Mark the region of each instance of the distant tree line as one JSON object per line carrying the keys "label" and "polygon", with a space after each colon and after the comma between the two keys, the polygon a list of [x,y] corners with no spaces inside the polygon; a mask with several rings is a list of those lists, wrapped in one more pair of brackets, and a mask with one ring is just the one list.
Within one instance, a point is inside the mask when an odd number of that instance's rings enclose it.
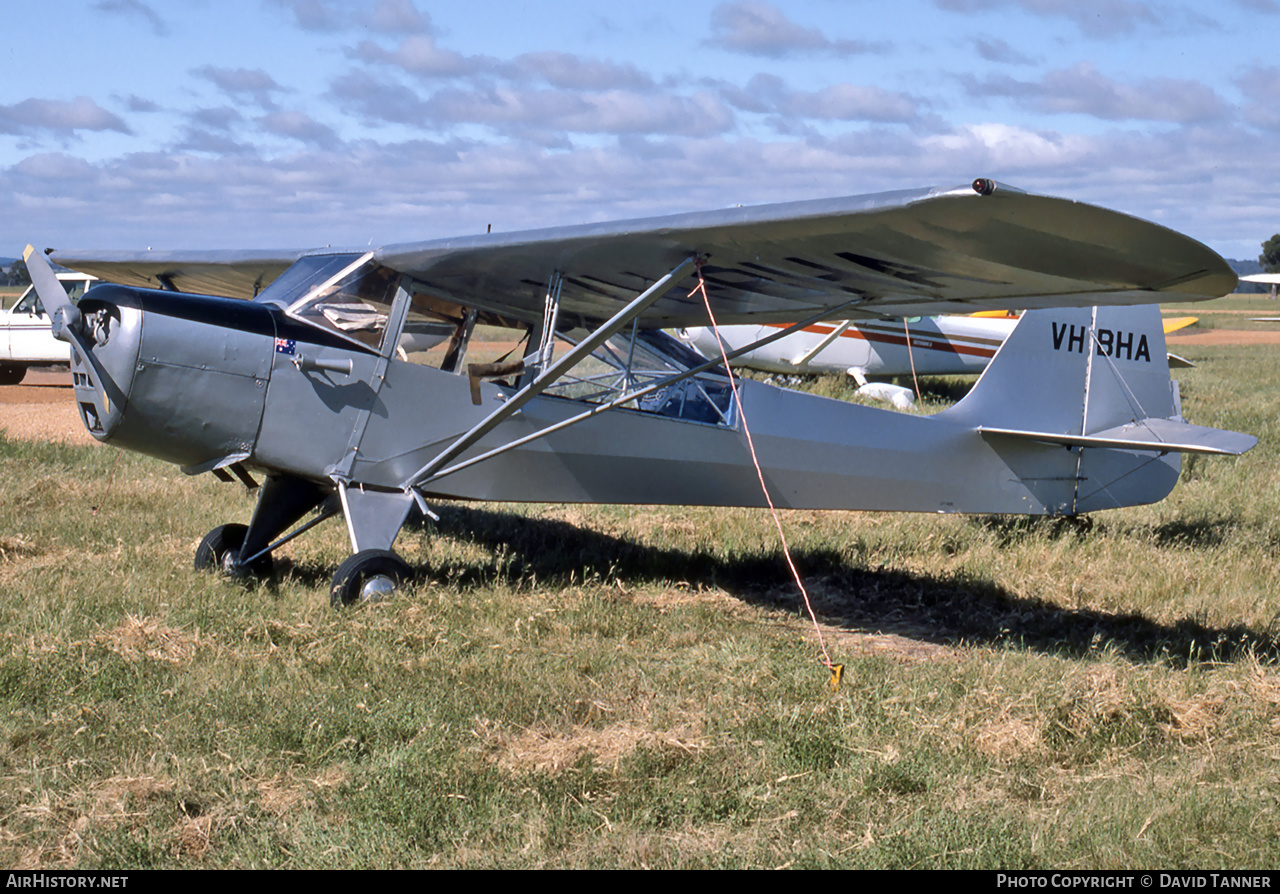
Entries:
{"label": "distant tree line", "polygon": [[7,286],[19,286],[24,287],[31,284],[30,276],[24,260],[20,259],[15,259],[4,271],[0,276],[0,282]]}
{"label": "distant tree line", "polygon": [[1262,254],[1257,258],[1265,273],[1280,273],[1280,234],[1276,234],[1262,244]]}

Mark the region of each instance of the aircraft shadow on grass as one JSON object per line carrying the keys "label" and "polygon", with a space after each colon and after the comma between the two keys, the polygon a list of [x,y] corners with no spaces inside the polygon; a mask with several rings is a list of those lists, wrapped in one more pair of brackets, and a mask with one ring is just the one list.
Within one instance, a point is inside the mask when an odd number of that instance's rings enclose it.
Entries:
{"label": "aircraft shadow on grass", "polygon": [[[1117,614],[1093,609],[1067,608],[1013,594],[993,581],[972,579],[960,582],[932,575],[856,567],[834,550],[797,550],[794,555],[819,618],[828,625],[852,631],[898,634],[910,639],[943,644],[1009,645],[1043,653],[1080,658],[1112,652],[1133,660],[1184,666],[1199,661],[1230,661],[1252,654],[1265,663],[1280,661],[1280,640],[1273,629],[1260,630],[1243,625],[1211,627],[1189,617],[1165,624],[1137,614]],[[493,562],[458,562],[442,567],[415,567],[422,585],[446,581],[455,586],[487,586],[499,580],[534,580],[545,586],[568,586],[592,580],[616,581],[633,586],[676,581],[695,587],[716,587],[749,604],[804,611],[780,549],[754,556],[725,559],[698,549],[658,548],[553,519],[544,519],[461,505],[439,506],[440,522],[412,521],[409,528],[481,547],[497,557]],[[1037,528],[1051,537],[1077,536],[1088,521],[986,517],[976,521],[1011,539]],[[289,572],[297,580],[323,587],[331,569],[302,564]],[[1199,541],[1208,529],[1183,525],[1160,533],[1170,542]]]}

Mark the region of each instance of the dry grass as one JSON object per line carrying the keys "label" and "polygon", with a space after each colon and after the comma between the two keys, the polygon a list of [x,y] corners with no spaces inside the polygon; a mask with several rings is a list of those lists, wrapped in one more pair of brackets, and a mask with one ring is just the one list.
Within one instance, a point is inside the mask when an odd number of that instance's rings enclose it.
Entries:
{"label": "dry grass", "polygon": [[411,527],[398,545],[421,579],[393,602],[338,614],[328,610],[325,589],[347,546],[334,524],[285,547],[275,580],[250,589],[191,572],[190,553],[206,529],[251,512],[240,491],[103,449],[0,441],[0,580],[7,589],[0,640],[0,862],[14,867],[993,867],[1270,867],[1280,856],[1280,571],[1280,364],[1250,348],[1214,348],[1215,356],[1182,377],[1189,418],[1260,433],[1264,443],[1242,460],[1192,463],[1169,502],[1100,516],[1090,526],[1051,521],[793,512],[785,517],[832,658],[847,665],[840,691],[830,691],[818,644],[761,512],[663,508],[443,506],[440,524]]}

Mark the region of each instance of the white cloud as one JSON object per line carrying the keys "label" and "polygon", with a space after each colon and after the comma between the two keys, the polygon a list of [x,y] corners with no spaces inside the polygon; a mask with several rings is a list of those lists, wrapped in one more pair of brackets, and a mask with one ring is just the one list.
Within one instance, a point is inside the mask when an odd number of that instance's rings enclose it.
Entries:
{"label": "white cloud", "polygon": [[753,55],[774,58],[811,54],[848,55],[885,50],[886,44],[827,38],[819,29],[802,26],[793,22],[775,5],[759,0],[733,0],[715,6],[711,14],[711,34],[708,45]]}
{"label": "white cloud", "polygon": [[193,74],[212,83],[223,93],[240,100],[251,100],[265,109],[275,108],[273,94],[287,91],[262,69],[224,68],[206,65],[193,70]]}
{"label": "white cloud", "polygon": [[1209,87],[1193,79],[1147,78],[1128,84],[1105,77],[1091,63],[1081,62],[1069,68],[1048,72],[1039,82],[1018,80],[1007,76],[996,76],[985,80],[962,78],[966,89],[972,96],[1004,96],[1022,106],[1047,113],[1087,115],[1107,120],[1142,120],[1184,123],[1205,122],[1226,117],[1230,110],[1226,103]]}
{"label": "white cloud", "polygon": [[792,90],[781,79],[771,74],[757,74],[742,88],[731,85],[721,85],[721,93],[729,103],[745,111],[775,115],[780,122],[790,127],[799,119],[837,121],[910,122],[918,118],[918,102],[908,95],[872,86],[838,83],[813,91]]}
{"label": "white cloud", "polygon": [[1096,150],[1096,142],[1086,137],[1067,135],[1049,131],[1035,131],[1002,123],[992,122],[961,126],[948,133],[930,136],[922,139],[922,147],[928,152],[944,153],[953,159],[963,158],[967,167],[974,170],[1061,169],[1078,165]]}
{"label": "white cloud", "polygon": [[82,181],[89,180],[96,176],[95,168],[83,159],[63,153],[42,153],[27,157],[13,167],[14,172],[23,178],[28,178],[34,181],[45,181],[51,184],[69,181]]}
{"label": "white cloud", "polygon": [[[403,0],[276,0],[270,57],[230,32],[245,52],[191,53],[169,81],[155,80],[154,55],[131,81],[120,69],[85,68],[63,93],[21,87],[0,111],[0,200],[33,236],[43,227],[51,244],[209,246],[360,244],[536,226],[927,185],[960,185],[978,175],[1129,211],[1209,239],[1255,243],[1277,229],[1267,187],[1280,178],[1279,70],[1256,40],[1226,72],[1223,65],[1178,68],[1178,54],[1190,45],[1170,38],[1189,16],[1175,1],[1163,22],[1151,21],[1152,3],[1038,0],[934,0],[970,12],[966,19],[933,13],[947,29],[902,30],[835,4],[720,3],[709,31],[661,6],[625,18],[607,35],[598,23],[553,12],[510,13],[511,25],[531,33],[500,43],[455,26],[450,7]],[[196,21],[158,5],[183,39],[204,37]],[[914,55],[848,56],[892,39]],[[1141,34],[1131,48],[1113,42],[1112,34]],[[730,52],[706,52],[705,33]],[[988,27],[998,14],[1018,27]],[[1106,59],[1106,74],[1080,59]]]}
{"label": "white cloud", "polygon": [[974,40],[974,45],[980,57],[988,61],[997,63],[1026,65],[1035,62],[1032,58],[1014,48],[1004,40],[994,37],[979,37]]}
{"label": "white cloud", "polygon": [[290,138],[305,143],[320,146],[336,145],[339,141],[333,129],[298,111],[273,111],[256,120],[264,130],[275,135]]}
{"label": "white cloud", "polygon": [[1280,67],[1254,67],[1238,77],[1236,83],[1249,100],[1243,111],[1245,119],[1253,126],[1269,130],[1280,130],[1280,107],[1277,103],[1277,99],[1280,95]]}
{"label": "white cloud", "polygon": [[43,131],[67,135],[80,131],[114,131],[124,134],[131,133],[130,129],[120,117],[104,109],[87,96],[79,96],[70,101],[29,98],[13,105],[0,106],[0,133],[17,134]]}
{"label": "white cloud", "polygon": [[427,33],[431,31],[430,17],[409,0],[378,0],[368,18],[369,25],[379,31],[392,34],[415,33]]}
{"label": "white cloud", "polygon": [[438,91],[422,103],[433,122],[441,126],[462,123],[486,124],[504,132],[514,125],[574,133],[615,134],[624,133],[700,135],[723,132],[733,125],[732,112],[710,92],[699,92],[690,96],[644,93],[622,90],[591,92],[497,87],[489,90],[450,89]]}
{"label": "white cloud", "polygon": [[272,4],[290,12],[296,24],[303,30],[317,32],[335,32],[355,28],[369,28],[384,33],[398,34],[411,33],[428,33],[432,30],[430,16],[410,0],[378,0],[371,8],[365,3],[354,4],[346,0],[271,0]]}
{"label": "white cloud", "polygon": [[431,114],[424,101],[416,92],[402,85],[377,78],[365,71],[355,70],[338,77],[330,86],[328,97],[336,103],[339,109],[347,114],[357,116],[364,124],[373,125],[389,122],[425,127],[432,126]]}
{"label": "white cloud", "polygon": [[184,128],[182,137],[177,141],[174,148],[180,151],[205,153],[216,156],[228,156],[245,154],[253,151],[252,146],[236,139],[224,131],[194,126]]}
{"label": "white cloud", "polygon": [[521,55],[500,71],[514,80],[541,80],[557,88],[597,90],[615,88],[638,90],[652,89],[656,86],[652,78],[632,65],[587,58],[564,52],[542,52]]}
{"label": "white cloud", "polygon": [[[270,157],[256,151],[215,153],[194,138],[188,150],[124,155],[94,164],[58,152],[34,155],[0,172],[0,201],[22,210],[25,239],[46,238],[50,244],[66,244],[65,196],[77,196],[76,243],[93,247],[237,247],[383,243],[483,231],[487,223],[504,230],[926,185],[951,186],[985,175],[1031,190],[1086,200],[1164,223],[1197,237],[1248,246],[1275,231],[1274,208],[1258,200],[1280,175],[1280,149],[1258,154],[1256,140],[1240,130],[1211,128],[1180,134],[1120,130],[1092,137],[987,121],[921,137],[895,126],[862,129],[830,138],[751,140],[719,133],[695,137],[626,137],[614,145],[547,150],[527,142],[468,142],[457,140],[359,141],[328,147],[310,142],[300,150]],[[281,132],[307,122],[275,122]]]}
{"label": "white cloud", "polygon": [[93,6],[98,10],[105,13],[143,19],[149,26],[155,35],[166,36],[169,32],[169,28],[163,19],[151,6],[138,0],[101,0]]}
{"label": "white cloud", "polygon": [[388,50],[374,41],[361,41],[351,53],[354,58],[369,63],[388,64],[420,77],[450,77],[475,73],[487,65],[483,57],[467,57],[452,51],[441,49],[433,36],[426,34],[412,34],[403,38],[396,49]]}
{"label": "white cloud", "polygon": [[940,8],[956,12],[967,13],[1010,7],[1018,8],[1027,13],[1048,18],[1064,18],[1072,22],[1084,33],[1094,37],[1115,37],[1129,34],[1135,30],[1157,26],[1169,18],[1173,10],[1162,8],[1158,14],[1152,4],[1133,0],[934,0]]}

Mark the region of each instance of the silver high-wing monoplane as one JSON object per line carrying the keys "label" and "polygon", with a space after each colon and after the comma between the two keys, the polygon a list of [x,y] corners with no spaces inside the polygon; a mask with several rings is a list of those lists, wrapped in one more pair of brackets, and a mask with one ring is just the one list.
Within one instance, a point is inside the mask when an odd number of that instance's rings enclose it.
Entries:
{"label": "silver high-wing monoplane", "polygon": [[[54,253],[57,262],[109,280],[72,306],[37,255],[27,257],[56,334],[73,345],[74,397],[94,437],[230,481],[266,475],[251,521],[217,527],[199,544],[195,565],[248,574],[270,571],[272,551],[324,518],[343,515],[354,554],[337,568],[330,594],[336,606],[392,589],[410,570],[390,548],[414,507],[429,516],[432,499],[764,506],[743,430],[745,415],[772,499],[780,507],[1067,515],[1160,500],[1178,479],[1179,452],[1240,454],[1255,438],[1185,424],[1169,378],[1159,314],[1153,307],[1092,308],[1217,297],[1236,284],[1231,268],[1207,247],[1165,228],[1091,206],[1027,194],[982,179],[963,189],[904,192],[390,246],[367,252]],[[815,320],[1071,306],[1027,313],[971,394],[936,417],[909,416],[739,381],[736,392],[721,360],[705,361],[659,329],[719,323]]]}

